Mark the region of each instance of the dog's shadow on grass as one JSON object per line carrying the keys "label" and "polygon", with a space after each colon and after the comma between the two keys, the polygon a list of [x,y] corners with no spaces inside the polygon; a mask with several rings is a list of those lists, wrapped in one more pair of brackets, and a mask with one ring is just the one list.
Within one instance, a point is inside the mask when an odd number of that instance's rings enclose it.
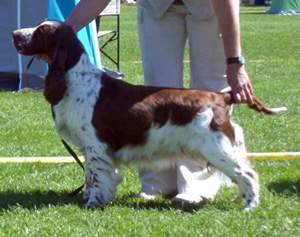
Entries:
{"label": "dog's shadow on grass", "polygon": [[25,192],[19,193],[15,191],[10,191],[0,192],[0,210],[7,210],[17,206],[27,209],[38,209],[43,207],[73,204],[77,205],[81,203],[81,198],[78,194],[76,197],[68,197],[68,192],[57,193],[53,191],[49,191],[43,192],[36,190],[37,191]]}
{"label": "dog's shadow on grass", "polygon": [[[81,208],[85,209],[85,203],[82,199],[83,192],[71,198],[68,191],[55,192],[50,190],[44,191],[36,190],[28,192],[18,192],[11,190],[0,192],[0,213],[6,210],[10,210],[16,207],[20,207],[24,209],[33,210],[44,208],[49,208],[59,206],[75,205]],[[228,204],[224,205],[228,202],[206,200],[197,205],[177,203],[172,202],[170,197],[167,198],[159,197],[153,200],[148,200],[141,198],[136,198],[134,193],[126,193],[128,194],[117,196],[116,198],[112,203],[105,206],[98,206],[92,209],[104,210],[107,207],[126,207],[131,209],[142,210],[168,211],[178,211],[190,213],[194,213],[199,211],[207,205],[214,205],[218,209],[224,211],[230,210],[233,206]],[[297,185],[300,191],[300,181]],[[278,186],[275,186],[274,190],[278,190]],[[285,188],[285,184],[281,185]]]}
{"label": "dog's shadow on grass", "polygon": [[298,195],[296,196],[300,197],[300,180],[296,181],[285,180],[281,180],[279,181],[273,182],[267,185],[267,189],[272,192],[274,192],[280,195],[289,196]]}
{"label": "dog's shadow on grass", "polygon": [[[15,191],[10,191],[0,192],[0,213],[6,210],[10,210],[15,207],[19,207],[30,210],[35,209],[40,209],[46,207],[56,206],[75,205],[79,206],[81,208],[86,208],[82,199],[82,192],[74,197],[69,197],[67,191],[63,192],[46,191],[44,192],[37,190],[34,191],[19,193]],[[161,211],[170,210],[179,210],[185,212],[194,212],[200,210],[205,204],[205,202],[200,205],[185,205],[175,204],[170,201],[166,199],[161,198],[153,200],[147,200],[140,198],[135,198],[134,194],[124,195],[125,196],[118,197],[111,204],[107,205],[111,207],[120,206],[137,209],[144,209]],[[96,208],[100,210],[106,207],[104,206],[99,206],[94,208]]]}

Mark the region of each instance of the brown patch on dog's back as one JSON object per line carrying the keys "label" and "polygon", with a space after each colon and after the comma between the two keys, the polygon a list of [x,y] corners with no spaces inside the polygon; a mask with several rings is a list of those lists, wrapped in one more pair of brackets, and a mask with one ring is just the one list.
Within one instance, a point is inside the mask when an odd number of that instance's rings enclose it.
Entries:
{"label": "brown patch on dog's back", "polygon": [[[169,121],[174,125],[179,126],[183,126],[191,122],[198,112],[204,111],[205,108],[211,107],[212,94],[203,91],[142,86],[137,86],[131,85],[123,81],[113,79],[103,72],[101,80],[102,86],[100,90],[100,95],[94,109],[94,113],[92,121],[93,126],[96,128],[99,139],[109,145],[114,152],[127,145],[144,145],[147,139],[147,131],[153,126],[162,127]],[[210,128],[215,131],[222,131],[233,143],[234,139],[234,133],[229,120],[229,114],[224,119],[220,118],[226,114],[226,107],[223,97],[214,92],[215,100],[220,100],[217,106],[213,107],[214,117]],[[225,108],[219,111],[219,105],[223,104]]]}

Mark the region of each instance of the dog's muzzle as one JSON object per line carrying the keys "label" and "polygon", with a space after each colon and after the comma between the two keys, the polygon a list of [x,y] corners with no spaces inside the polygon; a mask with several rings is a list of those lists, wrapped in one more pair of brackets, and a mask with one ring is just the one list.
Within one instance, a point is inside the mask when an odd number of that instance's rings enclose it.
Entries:
{"label": "dog's muzzle", "polygon": [[29,49],[29,45],[31,41],[33,31],[32,28],[28,28],[28,29],[17,30],[13,32],[12,37],[13,35],[13,43],[18,52],[19,53],[25,55],[32,55],[32,54]]}

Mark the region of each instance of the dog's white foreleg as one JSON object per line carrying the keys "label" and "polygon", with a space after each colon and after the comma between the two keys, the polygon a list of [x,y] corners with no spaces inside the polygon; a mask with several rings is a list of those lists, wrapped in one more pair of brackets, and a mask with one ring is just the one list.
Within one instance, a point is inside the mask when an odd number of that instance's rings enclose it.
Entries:
{"label": "dog's white foreleg", "polygon": [[96,146],[90,146],[86,147],[86,181],[86,185],[87,189],[83,197],[88,200],[85,206],[95,206],[109,203],[114,199],[116,192],[117,185],[121,182],[121,177],[117,174],[113,159],[106,152],[106,145],[100,144]]}

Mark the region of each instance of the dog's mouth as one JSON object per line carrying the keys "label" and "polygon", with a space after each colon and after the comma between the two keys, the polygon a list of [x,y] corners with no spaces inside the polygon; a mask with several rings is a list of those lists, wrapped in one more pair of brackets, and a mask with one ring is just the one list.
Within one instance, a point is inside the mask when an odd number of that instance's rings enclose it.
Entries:
{"label": "dog's mouth", "polygon": [[15,44],[15,47],[18,53],[23,55],[26,56],[30,56],[34,54],[32,53],[27,49],[25,48],[27,48],[26,45],[20,44]]}
{"label": "dog's mouth", "polygon": [[14,45],[18,53],[22,54],[26,53],[26,50],[24,49],[24,45],[18,42],[15,42],[14,40]]}

